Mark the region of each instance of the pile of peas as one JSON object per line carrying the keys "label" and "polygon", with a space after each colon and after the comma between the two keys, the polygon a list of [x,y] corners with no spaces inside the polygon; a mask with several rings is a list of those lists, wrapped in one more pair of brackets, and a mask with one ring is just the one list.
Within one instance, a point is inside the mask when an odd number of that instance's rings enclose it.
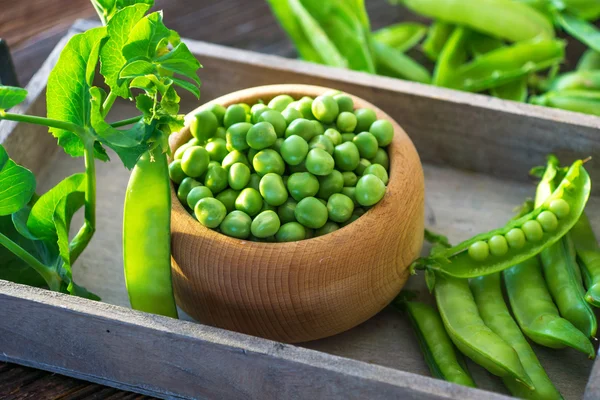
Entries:
{"label": "pile of peas", "polygon": [[394,130],[390,121],[378,119],[372,109],[355,109],[352,98],[340,92],[331,92],[315,98],[304,97],[296,101],[289,95],[278,95],[267,104],[257,103],[252,106],[242,103],[224,107],[214,103],[194,115],[190,127],[193,138],[178,148],[169,167],[170,177],[177,186],[177,195],[182,204],[190,209],[201,224],[231,237],[260,241],[285,242],[302,240],[332,232],[354,221],[383,198],[388,180],[389,160],[386,148],[392,141]]}

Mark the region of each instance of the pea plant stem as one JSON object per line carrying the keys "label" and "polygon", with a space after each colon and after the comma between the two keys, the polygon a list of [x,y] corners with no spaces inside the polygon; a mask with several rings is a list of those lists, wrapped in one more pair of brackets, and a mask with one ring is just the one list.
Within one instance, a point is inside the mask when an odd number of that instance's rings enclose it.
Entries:
{"label": "pea plant stem", "polygon": [[84,219],[84,223],[77,234],[70,243],[70,249],[71,263],[74,263],[87,246],[95,233],[96,217],[96,181],[93,140],[90,140],[85,143],[84,153],[86,182],[85,202]]}
{"label": "pea plant stem", "polygon": [[51,290],[57,291],[60,289],[61,279],[57,272],[42,263],[32,255],[2,233],[0,233],[0,245],[3,246],[26,263],[42,276]]}
{"label": "pea plant stem", "polygon": [[106,116],[112,107],[117,97],[115,93],[111,91],[108,95],[103,104],[102,109],[102,113],[103,117],[107,117]]}
{"label": "pea plant stem", "polygon": [[137,122],[140,121],[141,117],[139,116],[135,117],[134,117],[126,119],[119,121],[114,122],[110,124],[113,128],[116,128],[132,124]]}
{"label": "pea plant stem", "polygon": [[0,110],[0,120],[2,119],[20,122],[30,123],[49,127],[54,128],[66,130],[75,133],[81,137],[86,134],[85,130],[81,127],[72,123],[41,117],[29,115],[10,113]]}

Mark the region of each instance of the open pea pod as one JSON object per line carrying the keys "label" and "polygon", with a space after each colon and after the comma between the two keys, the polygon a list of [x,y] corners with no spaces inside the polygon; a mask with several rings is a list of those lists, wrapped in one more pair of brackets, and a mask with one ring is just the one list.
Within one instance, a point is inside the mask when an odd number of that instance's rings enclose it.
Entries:
{"label": "open pea pod", "polygon": [[555,91],[546,93],[540,96],[531,97],[529,101],[533,104],[562,109],[577,112],[600,116],[600,91],[582,90],[566,90],[562,91]]}
{"label": "open pea pod", "polygon": [[[428,268],[457,278],[472,278],[498,272],[531,258],[558,241],[572,228],[579,219],[590,195],[591,187],[590,177],[583,166],[583,161],[579,160],[572,164],[561,183],[542,205],[520,218],[511,221],[502,228],[478,235],[453,247],[440,251],[429,257],[416,260],[413,264],[413,268]],[[557,224],[546,223],[551,213]],[[544,217],[539,217],[543,213]]]}

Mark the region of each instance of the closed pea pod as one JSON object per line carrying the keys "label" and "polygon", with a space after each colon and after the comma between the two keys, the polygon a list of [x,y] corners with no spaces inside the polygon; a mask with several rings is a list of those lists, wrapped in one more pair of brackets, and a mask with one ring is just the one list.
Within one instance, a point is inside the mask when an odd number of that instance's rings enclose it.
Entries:
{"label": "closed pea pod", "polygon": [[549,92],[542,95],[530,98],[530,102],[533,104],[562,109],[577,112],[600,116],[600,91],[574,90],[566,90],[560,91]]}
{"label": "closed pea pod", "polygon": [[467,43],[472,32],[468,29],[464,27],[456,27],[444,45],[436,63],[433,76],[433,84],[437,86],[450,86],[453,78],[457,71],[467,60]]}
{"label": "closed pea pod", "polygon": [[579,60],[577,66],[577,71],[581,71],[600,70],[600,53],[592,49],[588,49],[582,56]]}
{"label": "closed pea pod", "polygon": [[375,58],[377,66],[377,73],[384,75],[424,83],[431,83],[431,77],[429,71],[420,64],[400,51],[383,43],[373,40],[372,43],[372,48],[375,54]]}
{"label": "closed pea pod", "polygon": [[423,24],[411,22],[405,22],[387,26],[376,31],[372,35],[375,40],[394,48],[399,51],[405,52],[413,47],[420,42],[427,32],[427,27]]}
{"label": "closed pea pod", "polygon": [[584,213],[579,220],[574,226],[569,233],[574,243],[577,256],[586,283],[587,291],[585,297],[587,302],[597,307],[600,307],[600,247],[592,229],[587,215]]}
{"label": "closed pea pod", "polygon": [[454,30],[454,25],[439,20],[435,20],[430,26],[425,41],[423,42],[422,49],[425,54],[430,60],[435,61],[437,60],[450,36]]}

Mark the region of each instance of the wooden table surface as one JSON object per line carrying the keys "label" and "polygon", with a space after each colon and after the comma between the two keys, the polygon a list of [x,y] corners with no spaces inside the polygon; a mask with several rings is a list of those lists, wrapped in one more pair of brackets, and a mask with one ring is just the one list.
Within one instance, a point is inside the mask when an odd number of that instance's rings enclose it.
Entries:
{"label": "wooden table surface", "polygon": [[[156,0],[155,9],[163,9],[165,23],[169,28],[177,30],[183,37],[244,49],[290,57],[296,57],[294,49],[272,16],[265,0]],[[0,38],[5,38],[11,49],[20,85],[25,86],[72,23],[79,18],[97,18],[89,0],[24,0],[18,1],[0,0]],[[0,362],[0,399],[10,400],[25,399],[39,400],[150,399],[149,397],[121,391],[115,389],[30,368]],[[368,0],[368,9],[374,29],[400,20],[401,10],[397,7],[392,7],[383,0]]]}

